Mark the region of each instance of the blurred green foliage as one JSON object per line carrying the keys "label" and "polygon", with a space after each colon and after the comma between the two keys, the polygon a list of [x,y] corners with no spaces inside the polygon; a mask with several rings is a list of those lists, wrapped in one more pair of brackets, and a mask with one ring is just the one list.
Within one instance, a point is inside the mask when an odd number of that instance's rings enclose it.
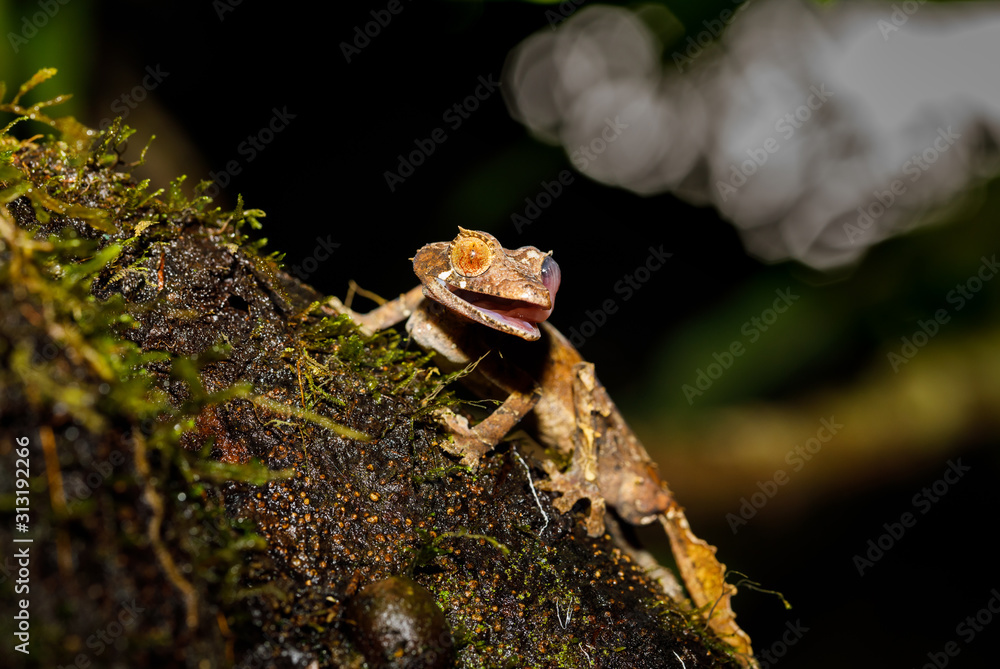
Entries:
{"label": "blurred green foliage", "polygon": [[0,34],[3,38],[0,47],[0,81],[15,82],[26,81],[40,69],[54,67],[60,71],[61,89],[75,92],[75,98],[64,105],[59,111],[79,118],[86,107],[85,91],[92,76],[97,46],[93,4],[88,2],[52,0],[48,2],[13,0],[0,0]]}

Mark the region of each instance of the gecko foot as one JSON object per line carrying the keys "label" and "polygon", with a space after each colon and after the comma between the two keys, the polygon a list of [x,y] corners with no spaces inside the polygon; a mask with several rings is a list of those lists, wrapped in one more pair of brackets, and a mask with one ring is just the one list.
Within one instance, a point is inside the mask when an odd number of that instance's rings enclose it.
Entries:
{"label": "gecko foot", "polygon": [[580,499],[588,499],[590,503],[590,510],[586,524],[588,535],[594,537],[601,535],[605,529],[604,519],[606,502],[600,493],[596,484],[585,480],[581,470],[574,465],[565,473],[560,472],[554,462],[548,461],[543,464],[550,480],[538,482],[537,488],[563,494],[553,501],[553,506],[561,513],[568,513]]}
{"label": "gecko foot", "polygon": [[471,428],[467,419],[446,408],[438,409],[437,418],[452,434],[452,439],[441,445],[446,451],[462,457],[462,463],[474,469],[478,468],[480,458],[494,448],[538,401],[540,397],[540,390],[536,387],[530,392],[513,391],[502,404],[498,407],[486,418]]}
{"label": "gecko foot", "polygon": [[476,427],[471,427],[465,417],[459,415],[448,409],[442,409],[437,412],[437,420],[444,425],[451,434],[451,438],[441,443],[441,447],[447,452],[453,455],[460,456],[462,465],[468,466],[474,470],[478,468],[481,457],[491,450],[497,442],[491,442],[488,438],[481,436]]}

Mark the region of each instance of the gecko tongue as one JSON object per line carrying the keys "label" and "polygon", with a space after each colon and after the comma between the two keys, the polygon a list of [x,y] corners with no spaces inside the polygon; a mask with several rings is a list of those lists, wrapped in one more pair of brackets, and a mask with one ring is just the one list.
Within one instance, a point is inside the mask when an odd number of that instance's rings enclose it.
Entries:
{"label": "gecko tongue", "polygon": [[526,302],[493,297],[459,289],[451,288],[454,294],[482,311],[487,312],[494,317],[522,330],[533,330],[533,324],[545,321],[552,312],[551,308],[546,309]]}

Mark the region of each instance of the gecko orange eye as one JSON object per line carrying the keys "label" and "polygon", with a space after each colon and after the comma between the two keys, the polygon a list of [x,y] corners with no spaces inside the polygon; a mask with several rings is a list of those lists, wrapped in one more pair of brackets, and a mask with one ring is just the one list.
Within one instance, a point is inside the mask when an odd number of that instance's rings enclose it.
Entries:
{"label": "gecko orange eye", "polygon": [[453,245],[451,251],[451,263],[454,270],[463,276],[472,277],[481,275],[490,267],[492,260],[492,253],[488,244],[479,238],[467,237],[457,240]]}

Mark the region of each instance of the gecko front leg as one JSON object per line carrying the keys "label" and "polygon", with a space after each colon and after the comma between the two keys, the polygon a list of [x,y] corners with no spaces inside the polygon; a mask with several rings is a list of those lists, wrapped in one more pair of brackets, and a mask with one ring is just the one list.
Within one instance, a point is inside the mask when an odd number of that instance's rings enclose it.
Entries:
{"label": "gecko front leg", "polygon": [[461,456],[463,465],[476,469],[482,456],[492,450],[535,405],[540,397],[540,388],[531,393],[513,391],[503,403],[486,418],[474,426],[470,426],[467,419],[446,408],[438,410],[437,418],[451,432],[451,440],[442,444],[442,448],[451,454]]}
{"label": "gecko front leg", "polygon": [[357,323],[363,333],[369,335],[405,320],[408,333],[423,349],[435,351],[444,367],[460,368],[479,364],[478,375],[488,379],[487,384],[501,388],[508,396],[486,419],[471,427],[467,419],[446,407],[435,411],[435,419],[447,428],[452,437],[441,446],[445,451],[461,457],[464,465],[477,469],[481,457],[491,450],[533,409],[541,394],[541,388],[521,373],[504,368],[490,360],[473,362],[467,353],[466,328],[451,318],[443,317],[441,308],[427,302],[424,298],[422,286],[418,286],[366,313],[354,312],[335,297],[329,298],[325,308],[333,312],[347,314]]}
{"label": "gecko front leg", "polygon": [[356,312],[346,306],[336,297],[329,297],[323,309],[341,314],[347,314],[354,322],[358,324],[363,334],[370,336],[376,332],[393,326],[409,318],[423,299],[422,287],[419,285],[393,300],[388,301],[369,312],[365,313]]}
{"label": "gecko front leg", "polygon": [[478,424],[471,426],[466,418],[447,408],[438,409],[435,416],[451,433],[451,439],[441,445],[448,452],[462,457],[462,464],[476,468],[481,457],[494,448],[538,403],[542,390],[533,380],[521,371],[507,365],[501,357],[481,347],[480,336],[461,320],[451,316],[440,305],[425,301],[414,312],[406,325],[410,335],[423,349],[437,352],[436,362],[445,372],[464,368],[469,372],[462,380],[473,388],[480,397],[504,397],[502,404]]}

